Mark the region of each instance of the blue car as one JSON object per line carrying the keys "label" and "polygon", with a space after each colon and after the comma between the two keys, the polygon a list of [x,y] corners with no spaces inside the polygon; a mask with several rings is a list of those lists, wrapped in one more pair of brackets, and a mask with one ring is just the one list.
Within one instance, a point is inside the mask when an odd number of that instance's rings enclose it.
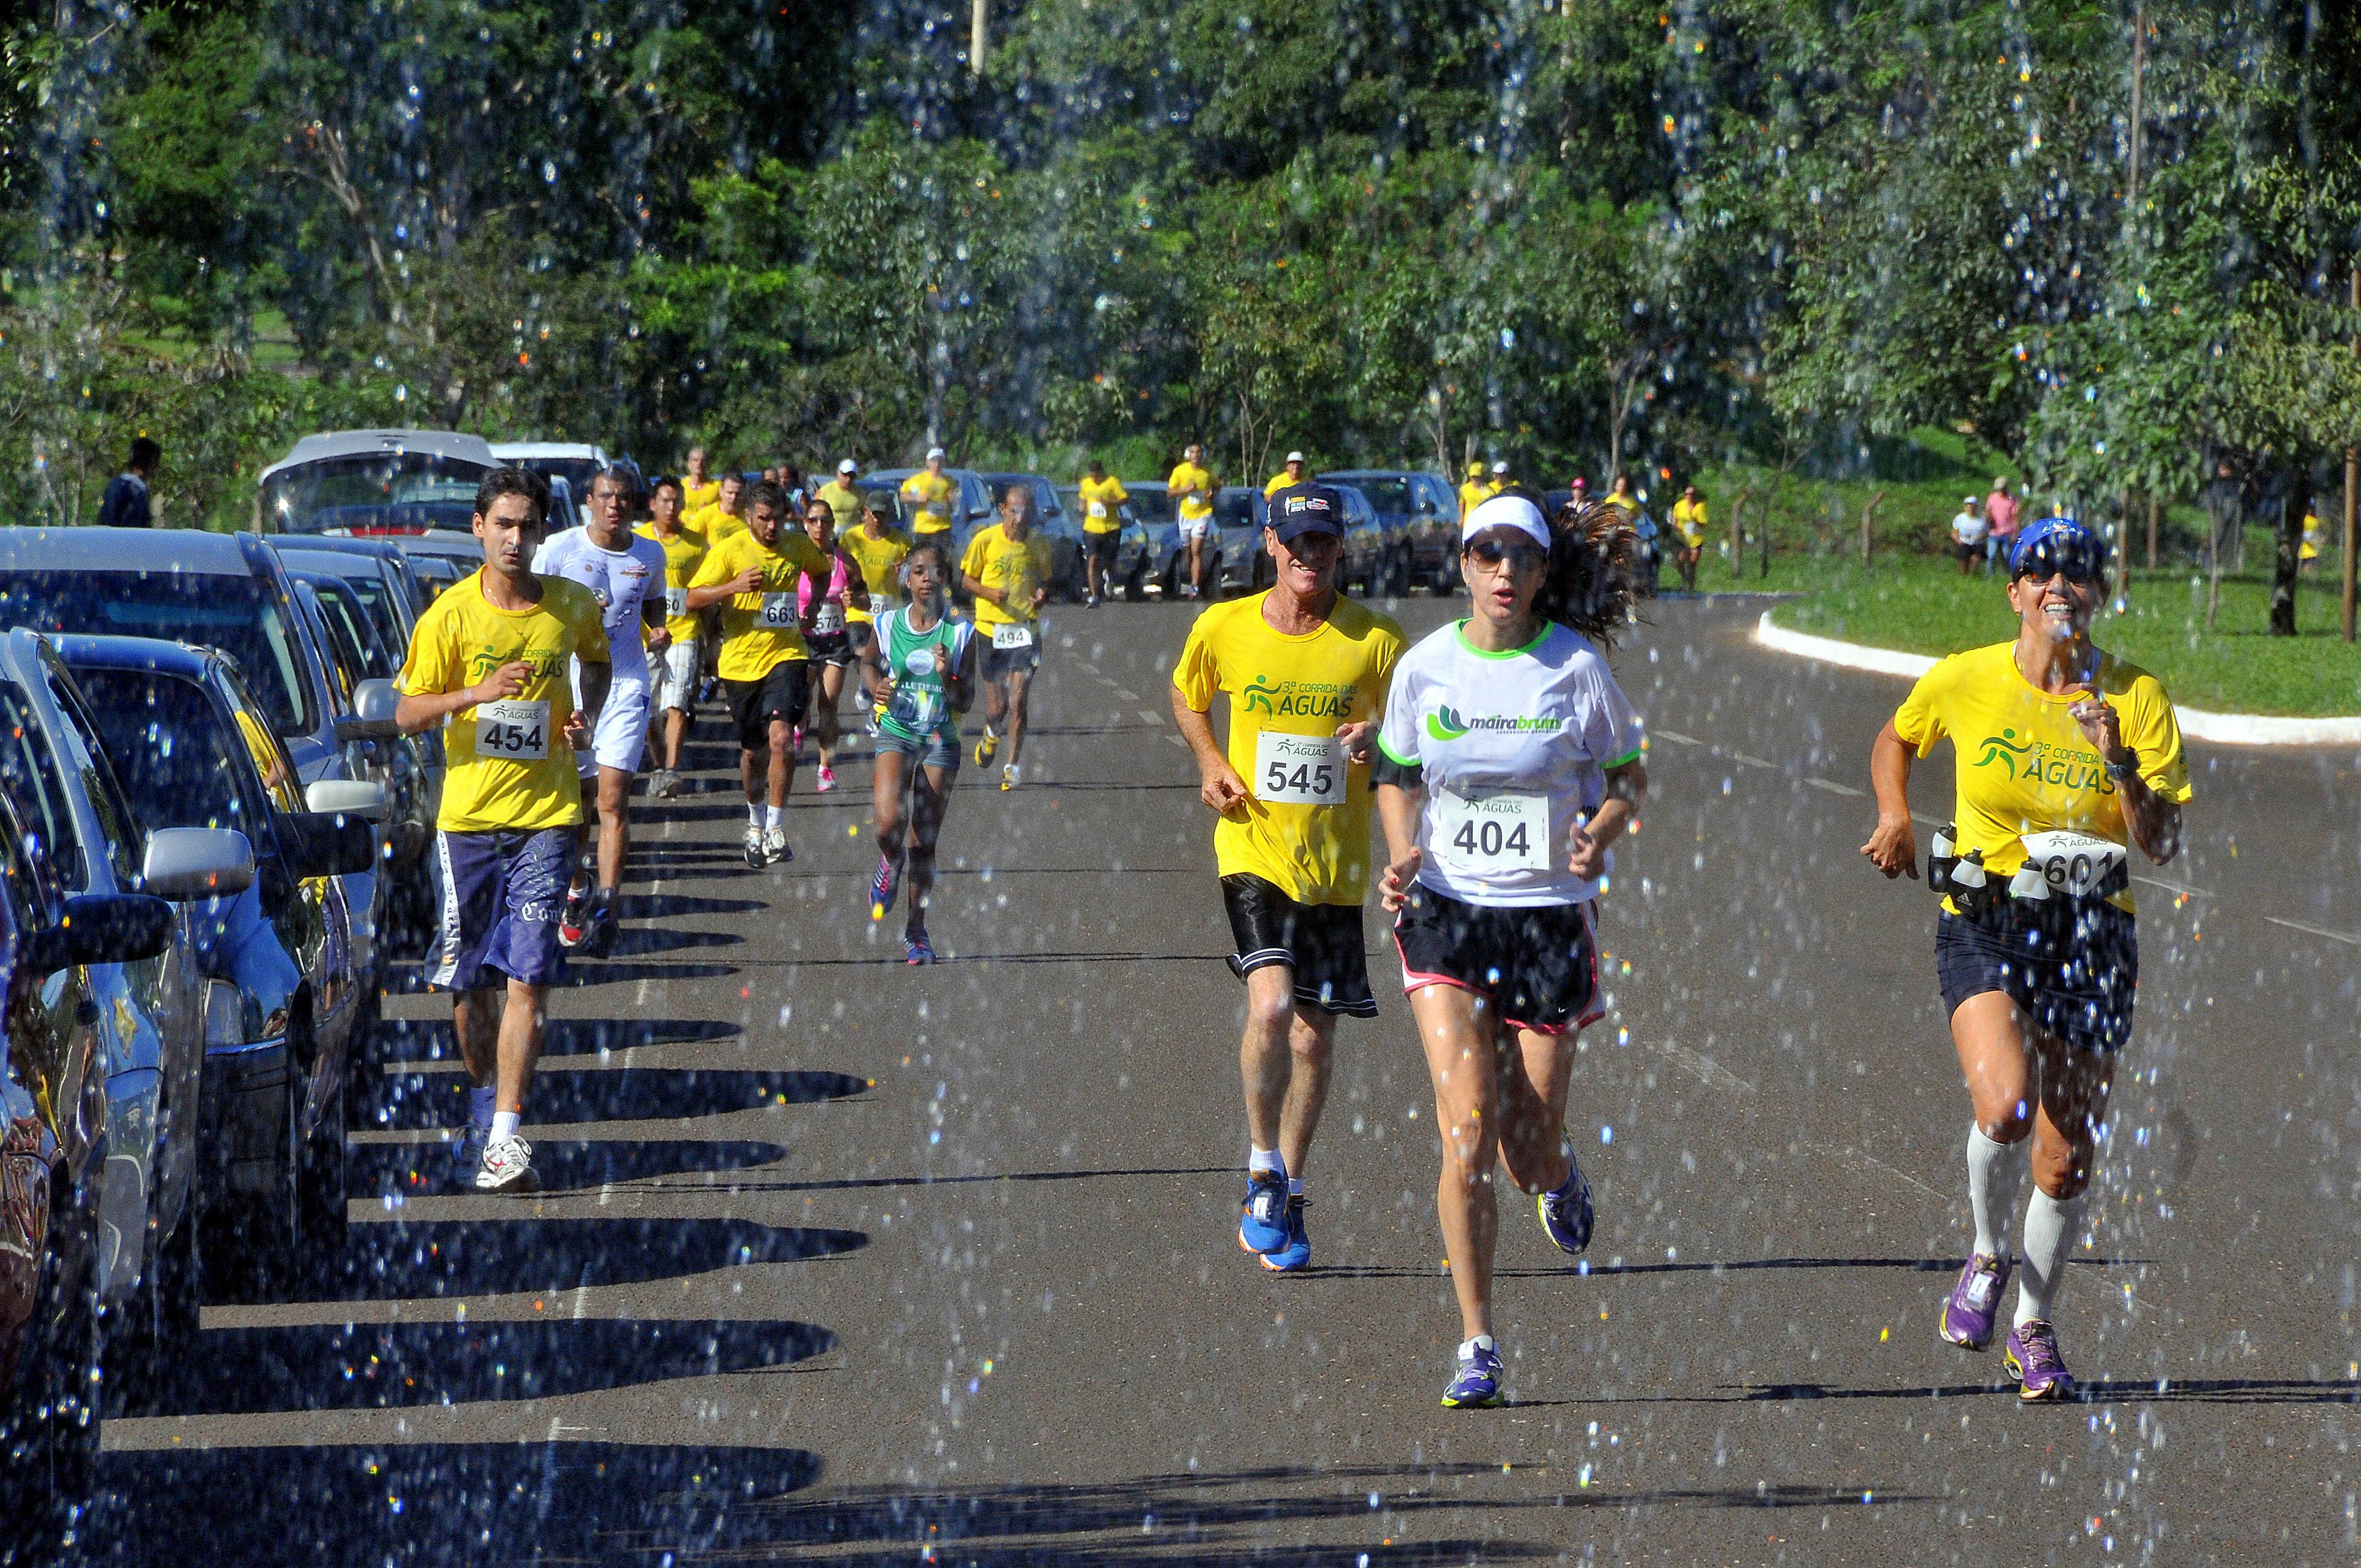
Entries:
{"label": "blue car", "polygon": [[62,638],[59,647],[84,696],[141,827],[230,828],[247,837],[257,866],[252,885],[210,912],[195,948],[205,987],[204,1117],[215,1214],[211,1258],[245,1283],[264,1288],[303,1272],[342,1246],[346,1092],[374,998],[357,962],[346,879],[376,855],[375,830],[354,816],[309,810],[291,754],[269,728],[263,707],[225,656],[215,650],[142,638]]}

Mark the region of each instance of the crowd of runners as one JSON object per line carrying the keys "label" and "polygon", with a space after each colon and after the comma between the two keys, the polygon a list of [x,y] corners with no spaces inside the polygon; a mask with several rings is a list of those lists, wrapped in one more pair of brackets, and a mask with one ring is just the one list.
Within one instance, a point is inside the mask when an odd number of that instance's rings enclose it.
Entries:
{"label": "crowd of runners", "polygon": [[[1197,769],[1246,1014],[1240,1057],[1247,1150],[1236,1241],[1265,1269],[1293,1273],[1312,1264],[1306,1180],[1340,1017],[1378,1017],[1363,936],[1374,810],[1386,857],[1373,882],[1435,1099],[1439,1220],[1464,1332],[1442,1403],[1480,1409],[1504,1398],[1493,1298],[1498,1170],[1531,1199],[1547,1239],[1571,1255],[1590,1242],[1595,1202],[1565,1131],[1578,1032],[1599,1018],[1598,901],[1648,790],[1644,726],[1612,674],[1615,640],[1633,620],[1633,509],[1578,494],[1551,515],[1530,490],[1477,486],[1459,529],[1467,610],[1412,645],[1393,620],[1339,591],[1345,499],[1291,462],[1268,488],[1269,589],[1202,609],[1172,664],[1171,712]],[[428,978],[447,993],[474,1095],[455,1174],[481,1190],[533,1190],[532,1150],[521,1136],[548,988],[572,948],[600,957],[615,940],[634,784],[650,756],[649,796],[680,794],[682,750],[704,704],[719,703],[737,739],[750,869],[792,861],[785,808],[808,738],[822,794],[836,789],[848,687],[873,760],[873,921],[905,906],[905,960],[936,961],[927,922],[939,836],[969,749],[967,714],[983,703],[971,758],[1003,792],[1019,788],[1051,554],[1016,488],[954,559],[937,459],[902,487],[920,525],[905,533],[848,460],[829,486],[711,475],[702,450],[642,496],[621,472],[596,477],[582,528],[549,532],[547,484],[514,468],[487,477],[473,508],[485,563],[422,616],[400,678],[402,729],[444,728],[449,763],[437,838],[443,917]],[[1867,747],[1878,821],[1862,852],[1887,878],[1922,874],[1907,792],[1913,761],[1953,743],[1957,820],[1931,836],[1935,969],[1972,1111],[1965,1151],[1971,1253],[1938,1313],[1941,1337],[1971,1352],[1990,1346],[2010,1278],[2018,1285],[2004,1359],[2028,1401],[2070,1393],[2053,1317],[2116,1060],[2130,1033],[2137,962],[2129,854],[2170,861],[2190,789],[2171,702],[2154,677],[2091,643],[2106,547],[2070,518],[2027,522],[2006,552],[2015,638],[1939,662]],[[1092,508],[1116,505],[1122,487],[1097,470],[1082,493]],[[2012,1194],[2029,1158],[2033,1187],[2020,1214]]]}

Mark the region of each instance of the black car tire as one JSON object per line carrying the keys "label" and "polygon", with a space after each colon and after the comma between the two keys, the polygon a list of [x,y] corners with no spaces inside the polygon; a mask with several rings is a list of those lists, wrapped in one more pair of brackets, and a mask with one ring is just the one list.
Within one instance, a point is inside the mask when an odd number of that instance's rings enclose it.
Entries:
{"label": "black car tire", "polygon": [[1411,554],[1405,545],[1393,554],[1386,588],[1387,595],[1395,598],[1406,598],[1411,594],[1414,581]]}
{"label": "black car tire", "polygon": [[1137,567],[1122,586],[1123,598],[1128,602],[1142,602],[1146,598],[1145,576],[1146,570],[1144,563]]}
{"label": "black car tire", "polygon": [[[52,1193],[49,1243],[23,1360],[0,1408],[0,1562],[21,1568],[61,1562],[70,1541],[82,1528],[95,1490],[101,1421],[95,1396],[100,1345],[95,1273],[94,1217],[78,1193]],[[104,1148],[93,1151],[90,1170],[104,1169]]]}

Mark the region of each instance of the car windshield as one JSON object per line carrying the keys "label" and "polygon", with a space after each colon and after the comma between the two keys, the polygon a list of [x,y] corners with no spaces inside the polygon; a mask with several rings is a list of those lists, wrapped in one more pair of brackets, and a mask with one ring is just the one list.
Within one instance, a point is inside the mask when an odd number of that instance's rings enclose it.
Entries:
{"label": "car windshield", "polygon": [[1217,493],[1214,502],[1214,514],[1218,523],[1225,527],[1250,526],[1254,521],[1254,499],[1252,492],[1240,488],[1226,488]]}
{"label": "car windshield", "polygon": [[373,677],[390,679],[396,672],[390,666],[372,624],[347,580],[336,578],[313,585],[339,658],[347,664],[347,674],[354,682]]}
{"label": "car windshield", "polygon": [[432,454],[394,452],[362,454],[302,464],[273,474],[263,485],[260,498],[266,532],[413,532],[434,527],[467,526],[478,485],[489,470],[474,460]]}
{"label": "car windshield", "polygon": [[0,624],[65,633],[136,636],[206,644],[218,648],[248,674],[280,735],[310,735],[317,723],[303,660],[291,620],[269,581],[243,575],[159,572],[16,572],[0,574]]}
{"label": "car windshield", "polygon": [[89,886],[88,868],[65,792],[64,774],[28,700],[13,683],[0,684],[0,784],[23,810],[30,833],[28,846],[35,854],[49,857],[66,886],[78,890]]}
{"label": "car windshield", "polygon": [[1176,512],[1168,490],[1161,488],[1135,487],[1129,489],[1130,499],[1128,504],[1133,516],[1143,523],[1154,524],[1176,521]]}
{"label": "car windshield", "polygon": [[407,640],[395,590],[390,583],[378,576],[346,579],[346,585],[363,607],[380,641],[388,650],[406,647]]}
{"label": "car windshield", "polygon": [[529,457],[513,459],[515,466],[554,479],[565,479],[577,501],[588,498],[591,479],[600,471],[600,466],[595,459],[588,457]]}
{"label": "car windshield", "polygon": [[1401,477],[1356,477],[1350,482],[1354,488],[1361,491],[1374,509],[1383,512],[1408,513],[1414,508],[1409,481]]}
{"label": "car windshield", "polygon": [[85,668],[76,673],[133,808],[146,828],[226,828],[254,834],[251,784],[244,770],[250,765],[233,744],[202,689],[191,680],[148,672]]}

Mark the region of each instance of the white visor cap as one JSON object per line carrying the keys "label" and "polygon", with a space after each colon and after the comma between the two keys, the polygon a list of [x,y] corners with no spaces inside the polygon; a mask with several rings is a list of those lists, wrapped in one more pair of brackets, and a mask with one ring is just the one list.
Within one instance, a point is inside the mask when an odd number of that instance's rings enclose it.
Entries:
{"label": "white visor cap", "polygon": [[1505,494],[1489,498],[1469,511],[1463,522],[1462,534],[1463,544],[1489,529],[1505,527],[1523,532],[1546,550],[1552,543],[1552,534],[1538,508],[1521,496]]}

